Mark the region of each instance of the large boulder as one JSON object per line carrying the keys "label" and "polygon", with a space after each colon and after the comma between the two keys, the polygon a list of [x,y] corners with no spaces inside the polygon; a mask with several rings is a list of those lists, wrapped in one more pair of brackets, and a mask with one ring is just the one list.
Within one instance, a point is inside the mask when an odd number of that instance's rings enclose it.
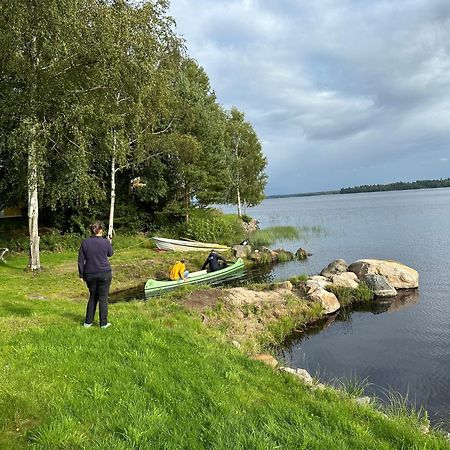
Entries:
{"label": "large boulder", "polygon": [[348,268],[347,263],[342,259],[338,259],[333,261],[319,273],[321,274],[319,275],[329,278],[333,275],[341,273],[347,272]]}
{"label": "large boulder", "polygon": [[319,287],[324,288],[330,284],[330,281],[325,277],[319,275],[315,275],[308,278],[306,282],[306,286],[309,288]]}
{"label": "large boulder", "polygon": [[310,288],[308,292],[308,298],[312,301],[320,303],[326,314],[330,314],[335,312],[341,308],[339,302],[334,294],[324,289],[317,284],[315,285],[309,285]]}
{"label": "large boulder", "polygon": [[399,262],[390,260],[367,259],[363,259],[355,262],[349,266],[348,270],[355,273],[360,281],[364,281],[367,275],[372,274],[384,276],[392,287],[398,289],[406,289],[417,288],[419,285],[419,276],[417,271]]}
{"label": "large boulder", "polygon": [[351,272],[345,272],[340,274],[332,275],[331,278],[331,282],[333,286],[340,287],[355,289],[357,289],[359,285],[359,281],[358,278],[355,273]]}
{"label": "large boulder", "polygon": [[373,292],[376,297],[394,297],[398,294],[395,288],[391,286],[385,276],[376,274],[367,274],[364,279],[364,281],[372,292]]}

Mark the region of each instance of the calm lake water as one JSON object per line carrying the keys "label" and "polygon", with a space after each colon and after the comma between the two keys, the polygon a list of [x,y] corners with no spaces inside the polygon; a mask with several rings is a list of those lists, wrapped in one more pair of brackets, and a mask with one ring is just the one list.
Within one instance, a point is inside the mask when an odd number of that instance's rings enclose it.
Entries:
{"label": "calm lake water", "polygon": [[413,404],[426,408],[433,424],[441,423],[446,429],[450,428],[450,188],[424,190],[303,197],[265,200],[260,206],[248,209],[247,213],[259,220],[262,228],[275,225],[291,225],[306,229],[299,241],[275,243],[294,252],[300,245],[314,254],[305,262],[294,261],[275,267],[269,277],[275,280],[302,273],[315,274],[334,259],[342,258],[348,263],[364,258],[395,259],[419,271],[420,289],[414,294],[396,298],[392,303],[373,306],[364,311],[343,312],[305,334],[290,337],[279,351],[279,359],[287,366],[305,368],[327,382],[337,378],[367,378],[372,385],[367,391],[383,399],[389,389],[407,396]]}

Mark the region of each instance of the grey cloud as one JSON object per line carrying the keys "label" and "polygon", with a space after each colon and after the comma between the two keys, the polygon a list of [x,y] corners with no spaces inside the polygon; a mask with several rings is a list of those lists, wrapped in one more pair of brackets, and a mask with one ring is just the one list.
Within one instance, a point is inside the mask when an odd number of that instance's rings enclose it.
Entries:
{"label": "grey cloud", "polygon": [[269,162],[268,171],[269,177],[267,193],[311,191],[365,183],[361,179],[366,175],[368,183],[425,178],[440,177],[447,166],[441,160],[450,157],[450,3],[446,0],[405,0],[400,2],[386,1],[314,0],[273,2],[252,0],[232,1],[172,0],[172,11],[179,24],[179,30],[186,38],[190,54],[204,66],[221,103],[228,107],[235,105],[245,112],[259,134]]}

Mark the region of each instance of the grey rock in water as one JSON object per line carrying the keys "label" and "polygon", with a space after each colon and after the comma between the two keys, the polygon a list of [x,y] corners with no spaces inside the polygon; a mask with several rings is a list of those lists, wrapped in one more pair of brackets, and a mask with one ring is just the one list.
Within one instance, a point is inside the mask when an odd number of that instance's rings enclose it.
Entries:
{"label": "grey rock in water", "polygon": [[312,255],[311,253],[310,253],[306,250],[302,248],[299,248],[296,252],[295,254],[298,260],[303,260]]}
{"label": "grey rock in water", "polygon": [[339,274],[342,273],[347,272],[348,266],[346,262],[342,259],[338,259],[333,261],[319,273],[321,274],[319,275],[329,278],[333,275]]}
{"label": "grey rock in water", "polygon": [[396,297],[397,293],[396,289],[390,285],[386,277],[382,275],[374,274],[369,274],[364,277],[364,281],[376,297]]}
{"label": "grey rock in water", "polygon": [[360,280],[365,280],[365,277],[369,274],[377,274],[385,276],[391,286],[397,289],[411,289],[418,288],[419,284],[419,275],[417,271],[397,261],[389,260],[367,259],[362,259],[351,264],[348,269],[356,274]]}

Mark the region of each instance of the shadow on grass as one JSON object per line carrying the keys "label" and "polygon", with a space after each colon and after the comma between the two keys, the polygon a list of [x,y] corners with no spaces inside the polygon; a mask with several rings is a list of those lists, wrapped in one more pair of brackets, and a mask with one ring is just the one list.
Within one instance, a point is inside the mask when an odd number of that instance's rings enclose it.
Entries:
{"label": "shadow on grass", "polygon": [[21,267],[11,266],[8,262],[4,263],[0,262],[0,269],[7,269],[13,271],[19,271],[23,272],[27,269],[25,267]]}
{"label": "shadow on grass", "polygon": [[4,303],[0,309],[0,314],[1,316],[3,312],[8,314],[9,315],[17,316],[22,317],[30,317],[32,314],[32,309],[26,306],[14,304],[12,303]]}
{"label": "shadow on grass", "polygon": [[64,312],[61,316],[78,325],[85,323],[84,322],[84,312],[78,314],[70,312]]}

